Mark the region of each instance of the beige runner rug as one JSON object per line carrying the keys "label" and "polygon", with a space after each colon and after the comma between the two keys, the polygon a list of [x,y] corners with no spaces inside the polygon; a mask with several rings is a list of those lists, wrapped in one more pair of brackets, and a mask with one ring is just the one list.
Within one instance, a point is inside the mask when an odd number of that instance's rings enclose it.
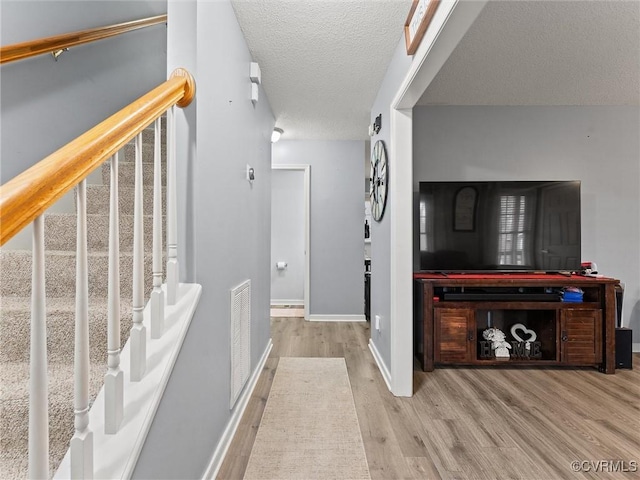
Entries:
{"label": "beige runner rug", "polygon": [[350,383],[344,358],[295,358],[281,357],[245,473],[244,480],[284,480],[371,479],[368,467]]}

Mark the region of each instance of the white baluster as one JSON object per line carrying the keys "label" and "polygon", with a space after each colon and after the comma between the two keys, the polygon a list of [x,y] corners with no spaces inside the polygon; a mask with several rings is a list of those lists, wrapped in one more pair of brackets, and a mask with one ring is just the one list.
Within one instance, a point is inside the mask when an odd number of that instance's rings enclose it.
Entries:
{"label": "white baluster", "polygon": [[179,275],[179,268],[177,256],[177,195],[176,184],[177,180],[176,171],[176,138],[175,105],[167,111],[167,192],[167,211],[166,215],[167,231],[167,305],[175,305],[177,298]]}
{"label": "white baluster", "polygon": [[70,444],[71,470],[71,479],[93,479],[93,433],[89,427],[89,339],[88,316],[88,271],[87,248],[86,203],[86,180],[82,180],[77,187],[77,229],[76,262],[76,308],[75,331],[74,366],[74,394],[75,432]]}
{"label": "white baluster", "polygon": [[29,390],[30,394],[29,409],[29,479],[49,478],[49,440],[48,402],[47,350],[46,337],[46,302],[45,279],[44,238],[44,216],[38,216],[33,223],[32,258],[32,284],[30,350],[30,369]]}
{"label": "white baluster", "polygon": [[150,300],[151,314],[150,335],[153,340],[161,337],[164,329],[164,292],[161,287],[162,283],[162,197],[161,170],[161,117],[155,120],[154,164],[153,238],[153,289]]}
{"label": "white baluster", "polygon": [[144,375],[146,368],[146,329],[143,323],[144,297],[144,266],[143,191],[142,139],[142,133],[135,138],[135,164],[134,221],[133,260],[133,323],[131,331],[131,361],[130,368],[132,381],[140,381]]}
{"label": "white baluster", "polygon": [[108,370],[105,376],[105,434],[116,434],[123,419],[123,372],[120,366],[120,353],[121,349],[120,336],[120,271],[119,234],[118,173],[119,151],[110,160],[110,203],[109,238],[108,305],[107,309],[108,327],[107,338]]}

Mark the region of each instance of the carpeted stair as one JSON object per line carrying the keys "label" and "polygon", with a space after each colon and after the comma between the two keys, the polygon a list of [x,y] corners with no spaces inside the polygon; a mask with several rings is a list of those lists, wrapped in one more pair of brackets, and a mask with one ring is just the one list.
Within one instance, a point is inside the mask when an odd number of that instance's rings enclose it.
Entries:
{"label": "carpeted stair", "polygon": [[[31,252],[1,249],[0,254],[0,480],[28,478],[28,445],[29,365],[31,301]],[[76,215],[72,214],[45,213],[45,251],[48,365],[49,379],[49,421],[50,477],[54,473],[67,450],[73,431],[73,352],[74,348]],[[102,184],[87,186],[87,224],[89,279],[90,389],[91,403],[100,390],[107,367],[107,311],[109,196],[110,162],[102,165]],[[119,165],[121,319],[121,343],[123,347],[129,336],[132,316],[132,264],[134,185],[134,148],[132,142],[123,149]],[[152,288],[151,272],[152,260],[153,143],[153,130],[149,128],[143,132],[145,271],[145,303]],[[164,125],[163,121],[163,186],[166,176]],[[163,243],[165,237],[163,215]]]}

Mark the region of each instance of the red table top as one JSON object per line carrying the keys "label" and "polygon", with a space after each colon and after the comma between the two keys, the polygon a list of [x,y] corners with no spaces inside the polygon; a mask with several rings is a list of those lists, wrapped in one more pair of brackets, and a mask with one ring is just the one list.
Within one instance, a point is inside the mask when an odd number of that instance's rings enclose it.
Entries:
{"label": "red table top", "polygon": [[612,282],[618,283],[618,280],[602,276],[597,277],[572,274],[568,275],[557,273],[534,272],[524,273],[501,272],[491,273],[452,273],[422,272],[418,271],[413,274],[413,279],[440,280],[513,280],[540,281],[585,282],[609,283]]}

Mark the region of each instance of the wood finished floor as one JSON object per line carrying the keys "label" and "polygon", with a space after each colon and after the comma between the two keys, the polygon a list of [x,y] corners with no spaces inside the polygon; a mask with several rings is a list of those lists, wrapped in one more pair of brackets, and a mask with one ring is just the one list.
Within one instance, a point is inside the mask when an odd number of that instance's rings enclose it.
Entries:
{"label": "wood finished floor", "polygon": [[[634,354],[635,370],[617,370],[616,375],[605,375],[593,369],[567,369],[439,368],[428,374],[416,368],[414,375],[414,397],[396,398],[390,394],[368,348],[369,324],[310,322],[297,318],[272,318],[272,337],[274,345],[219,473],[218,479],[242,479],[280,356],[345,357],[372,479],[524,479],[529,480],[601,478],[640,479],[640,354]],[[622,461],[617,466],[633,471],[633,462],[638,463],[637,471],[612,472],[616,465],[605,466],[609,471],[572,472],[571,461],[601,461]]]}

